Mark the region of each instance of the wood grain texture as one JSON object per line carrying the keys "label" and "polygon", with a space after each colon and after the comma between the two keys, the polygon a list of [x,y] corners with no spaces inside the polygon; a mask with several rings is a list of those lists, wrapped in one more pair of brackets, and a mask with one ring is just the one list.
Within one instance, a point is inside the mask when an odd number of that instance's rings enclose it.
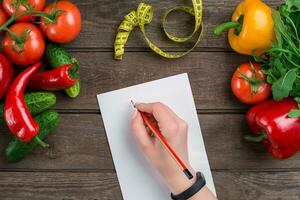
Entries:
{"label": "wood grain texture", "polygon": [[68,173],[60,172],[56,173],[52,172],[37,173],[25,172],[5,172],[0,174],[0,199],[3,200],[71,200],[121,200],[122,198],[118,182],[115,173],[111,172],[87,173],[89,172],[73,173]]}
{"label": "wood grain texture", "polygon": [[[0,172],[0,200],[23,200],[25,199],[36,200],[121,200],[122,196],[115,173],[111,172],[26,172]],[[300,200],[300,194],[299,190],[300,184],[300,179],[297,171],[283,172],[273,173],[275,172],[247,172],[213,171],[213,175],[216,183],[216,188],[220,200],[294,200]],[[226,184],[223,183],[226,179]]]}
{"label": "wood grain texture", "polygon": [[[136,0],[127,1],[121,0],[114,1],[108,0],[73,0],[79,7],[81,11],[83,19],[83,25],[81,34],[79,38],[67,46],[74,48],[106,48],[112,51],[115,36],[117,28],[124,16],[132,10],[136,9],[140,1]],[[228,21],[231,17],[233,11],[240,1],[241,0],[203,0],[204,7],[203,18],[205,26],[205,36],[199,47],[202,48],[211,48],[230,49],[226,39],[227,37],[225,32],[220,38],[213,36],[212,30],[215,25],[221,23]],[[173,43],[168,41],[161,28],[161,23],[162,17],[167,8],[171,8],[179,4],[191,5],[191,0],[167,0],[163,1],[157,0],[145,1],[152,4],[154,8],[154,18],[152,23],[146,28],[149,36],[153,41],[157,45],[174,51],[174,47],[178,48],[188,48],[192,46],[194,41],[188,42],[184,44]],[[172,14],[168,20],[168,31],[176,35],[181,36],[187,35],[192,32],[194,25],[193,17],[192,17],[179,12]],[[139,30],[134,31],[129,40],[127,47],[132,48],[141,47],[148,48]],[[282,1],[280,0],[265,0],[270,6],[275,7],[279,5]]]}
{"label": "wood grain texture", "polygon": [[[1,170],[9,171],[20,170],[81,170],[109,170],[114,169],[108,144],[100,115],[94,114],[62,114],[60,125],[47,141],[53,146],[50,150],[45,150],[38,148],[34,153],[24,160],[16,164],[7,164],[3,161],[0,161]],[[212,169],[217,170],[267,170],[300,169],[300,153],[299,155],[285,161],[279,161],[275,160],[268,154],[263,146],[258,144],[248,144],[243,142],[241,138],[243,133],[248,133],[248,129],[246,124],[244,115],[240,114],[201,114],[199,117],[210,164]],[[1,134],[0,139],[0,152],[3,152],[3,148],[7,142],[8,138],[7,134]],[[0,130],[3,133],[8,131]]]}
{"label": "wood grain texture", "polygon": [[169,60],[161,58],[150,52],[131,52],[127,54],[127,58],[120,62],[112,60],[112,53],[100,52],[73,52],[73,55],[77,57],[81,63],[81,70],[82,91],[79,97],[75,99],[69,99],[64,95],[60,95],[58,101],[57,108],[62,109],[92,109],[97,110],[99,109],[95,94],[97,94],[129,86],[178,74],[188,72],[197,108],[206,110],[213,109],[246,109],[247,107],[236,100],[231,91],[230,86],[230,82],[233,72],[238,65],[244,62],[248,62],[250,58],[231,53],[195,52],[181,59],[173,60]]}
{"label": "wood grain texture", "polygon": [[300,181],[299,172],[267,172],[251,172],[244,171],[240,172],[213,172],[213,175],[218,195],[218,199],[223,200],[285,200],[300,200]]}

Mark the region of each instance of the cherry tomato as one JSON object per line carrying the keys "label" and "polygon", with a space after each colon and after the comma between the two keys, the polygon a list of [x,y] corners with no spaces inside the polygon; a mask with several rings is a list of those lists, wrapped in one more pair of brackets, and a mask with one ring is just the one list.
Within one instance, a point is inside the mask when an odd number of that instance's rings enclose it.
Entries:
{"label": "cherry tomato", "polygon": [[0,98],[1,100],[4,96],[7,90],[10,85],[10,84],[13,79],[14,72],[13,67],[9,60],[1,53],[0,54]]}
{"label": "cherry tomato", "polygon": [[[25,2],[26,3],[21,3],[18,10],[17,11],[17,15],[22,13],[28,10],[27,6],[24,4],[27,4],[34,10],[38,11],[42,11],[43,10],[45,6],[46,0],[21,0]],[[3,0],[2,4],[5,11],[9,16],[12,16],[15,11],[15,5],[14,5],[16,1],[14,0]],[[29,22],[31,21],[33,17],[30,15],[26,15],[17,19],[16,20],[16,21],[21,22]]]}
{"label": "cherry tomato", "polygon": [[81,26],[81,15],[79,9],[72,3],[68,1],[58,1],[56,5],[56,14],[51,12],[55,4],[53,3],[49,5],[45,8],[44,12],[48,13],[52,15],[52,17],[51,21],[47,20],[49,19],[41,18],[41,22],[40,27],[45,36],[50,40],[57,43],[67,43],[73,40],[77,37],[80,32]]}
{"label": "cherry tomato", "polygon": [[13,39],[7,32],[2,41],[2,44],[4,52],[7,56],[14,64],[19,65],[30,65],[35,63],[39,61],[43,55],[45,50],[45,41],[43,36],[40,30],[34,25],[30,23],[16,23],[10,27],[10,31],[16,35],[17,39]]}
{"label": "cherry tomato", "polygon": [[239,100],[247,104],[256,104],[265,100],[268,98],[271,92],[271,88],[270,84],[266,83],[266,77],[261,70],[261,66],[257,63],[246,63],[248,64],[244,64],[240,65],[234,73],[231,82],[231,87],[234,94]]}
{"label": "cherry tomato", "polygon": [[3,9],[1,5],[0,6],[0,26],[1,26],[8,20],[8,16],[7,15]]}

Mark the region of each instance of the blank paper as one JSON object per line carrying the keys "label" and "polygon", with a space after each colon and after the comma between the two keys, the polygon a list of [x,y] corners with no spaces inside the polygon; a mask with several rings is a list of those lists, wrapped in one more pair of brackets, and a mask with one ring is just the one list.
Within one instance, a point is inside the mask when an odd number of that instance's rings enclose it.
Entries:
{"label": "blank paper", "polygon": [[189,127],[188,139],[189,155],[192,167],[197,171],[201,171],[205,176],[209,188],[216,194],[211,172],[204,144],[189,80],[187,74],[178,75],[134,86],[102,94],[97,96],[108,140],[116,170],[124,200],[165,200],[170,199],[170,193],[157,173],[149,165],[135,142],[130,129],[130,125],[131,115],[133,108],[130,101],[141,102],[161,102],[169,106],[179,116],[188,123]]}

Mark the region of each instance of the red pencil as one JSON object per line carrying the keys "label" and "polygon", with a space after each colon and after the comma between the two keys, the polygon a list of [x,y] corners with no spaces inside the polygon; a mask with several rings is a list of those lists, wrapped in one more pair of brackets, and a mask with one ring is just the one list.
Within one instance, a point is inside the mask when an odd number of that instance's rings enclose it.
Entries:
{"label": "red pencil", "polygon": [[[160,132],[152,122],[147,116],[145,113],[138,110],[140,113],[145,123],[149,128],[154,135],[161,143],[166,150],[171,156],[175,161],[181,169],[188,179],[192,179],[193,177],[192,173],[189,170],[184,163],[172,148],[167,142],[163,135]],[[134,107],[136,108],[134,103],[135,102],[131,101]]]}

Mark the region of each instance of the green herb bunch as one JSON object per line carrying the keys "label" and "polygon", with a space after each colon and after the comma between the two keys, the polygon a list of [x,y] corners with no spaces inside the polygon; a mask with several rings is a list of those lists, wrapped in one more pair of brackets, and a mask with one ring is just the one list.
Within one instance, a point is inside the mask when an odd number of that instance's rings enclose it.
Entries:
{"label": "green herb bunch", "polygon": [[[285,0],[285,3],[280,6],[277,11],[273,9],[273,13],[275,36],[272,46],[258,57],[255,57],[255,60],[262,63],[263,71],[267,76],[267,82],[272,84],[272,93],[275,100],[279,101],[289,96],[294,97],[300,104],[300,70],[300,0]],[[296,112],[295,110],[289,114],[295,116],[300,116],[300,111]]]}

